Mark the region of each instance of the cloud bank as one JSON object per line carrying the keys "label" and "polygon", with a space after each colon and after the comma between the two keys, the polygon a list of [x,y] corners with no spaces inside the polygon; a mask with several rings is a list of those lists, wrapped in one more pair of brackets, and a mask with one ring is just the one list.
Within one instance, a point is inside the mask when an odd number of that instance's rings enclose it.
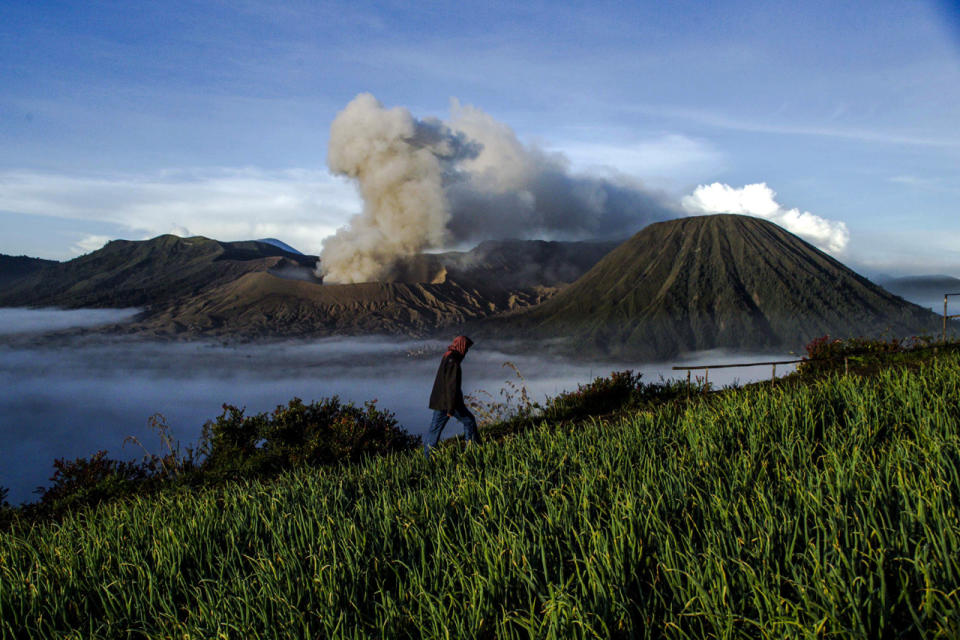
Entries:
{"label": "cloud bank", "polygon": [[786,209],[775,200],[776,193],[764,183],[749,184],[741,188],[736,188],[718,182],[708,185],[699,185],[692,194],[682,198],[682,205],[689,213],[698,214],[729,213],[743,214],[766,219],[801,237],[822,250],[832,254],[843,254],[849,241],[849,232],[844,222],[829,220],[808,212],[801,212],[798,208]]}
{"label": "cloud bank", "polygon": [[[244,169],[198,169],[144,173],[114,173],[103,175],[64,175],[18,170],[0,171],[0,209],[25,214],[115,223],[129,230],[129,239],[143,239],[166,233],[181,235],[202,235],[221,240],[243,240],[267,237],[280,237],[306,253],[319,253],[323,239],[361,206],[359,200],[349,183],[324,170],[292,169],[271,171],[248,168]],[[92,235],[75,242],[74,251],[80,253],[101,247],[105,238]]]}
{"label": "cloud bank", "polygon": [[363,199],[363,210],[323,243],[320,268],[326,283],[351,283],[390,279],[398,260],[425,250],[485,239],[526,238],[566,239],[623,237],[654,221],[675,217],[681,212],[660,195],[647,190],[635,181],[573,173],[565,156],[522,143],[512,129],[478,108],[452,100],[450,121],[444,122],[434,118],[417,119],[403,107],[386,108],[370,94],[359,94],[338,114],[331,127],[327,162],[332,172],[354,180]]}
{"label": "cloud bank", "polygon": [[0,337],[22,334],[40,333],[75,328],[87,328],[111,324],[127,322],[139,313],[141,309],[80,309],[68,310],[49,308],[2,308],[0,312]]}

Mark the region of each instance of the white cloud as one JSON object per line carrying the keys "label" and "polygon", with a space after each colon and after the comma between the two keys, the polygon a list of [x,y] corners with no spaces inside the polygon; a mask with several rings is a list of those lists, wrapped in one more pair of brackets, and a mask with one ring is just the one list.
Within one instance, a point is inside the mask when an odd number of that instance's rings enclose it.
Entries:
{"label": "white cloud", "polygon": [[72,251],[77,254],[85,254],[100,249],[112,239],[108,236],[91,234],[88,234],[72,246]]}
{"label": "white cloud", "polygon": [[[129,229],[132,239],[151,237],[166,233],[202,235],[222,240],[233,240],[277,237],[306,252],[319,253],[323,239],[361,210],[361,202],[352,185],[324,170],[293,169],[270,171],[248,168],[222,168],[152,173],[111,174],[106,176],[70,175],[12,170],[0,172],[0,209],[16,213],[115,223]],[[100,239],[92,236],[78,242],[75,249],[86,250]]]}
{"label": "white cloud", "polygon": [[710,185],[699,185],[691,195],[685,196],[682,200],[683,207],[693,214],[732,213],[750,215],[771,221],[806,240],[823,250],[835,254],[843,253],[849,241],[849,232],[846,224],[841,221],[832,221],[808,212],[801,212],[798,208],[786,209],[775,200],[776,193],[764,183],[749,184],[741,188],[736,188],[720,183],[714,183]]}

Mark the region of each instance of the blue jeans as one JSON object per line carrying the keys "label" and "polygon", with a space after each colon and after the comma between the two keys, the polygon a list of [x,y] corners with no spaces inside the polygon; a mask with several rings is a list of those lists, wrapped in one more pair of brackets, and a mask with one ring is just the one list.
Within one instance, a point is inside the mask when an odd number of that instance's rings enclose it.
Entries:
{"label": "blue jeans", "polygon": [[[442,432],[450,417],[445,411],[439,410],[434,410],[430,429],[427,435],[424,450],[425,455],[429,457],[430,449],[438,444]],[[452,412],[452,416],[463,424],[465,437],[469,441],[479,445],[480,441],[475,418],[464,406]]]}

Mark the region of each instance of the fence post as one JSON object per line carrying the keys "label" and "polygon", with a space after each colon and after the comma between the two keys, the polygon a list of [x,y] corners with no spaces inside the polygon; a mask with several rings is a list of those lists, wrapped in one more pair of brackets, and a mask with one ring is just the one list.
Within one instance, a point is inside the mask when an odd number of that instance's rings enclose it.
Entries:
{"label": "fence post", "polygon": [[776,377],[776,363],[772,364],[772,373],[771,382],[772,386],[775,383]]}
{"label": "fence post", "polygon": [[947,318],[948,308],[948,294],[944,294],[944,309],[943,318],[942,343],[946,343]]}
{"label": "fence post", "polygon": [[844,360],[845,376],[848,376],[849,374],[848,357],[846,356],[845,355]]}
{"label": "fence post", "polygon": [[709,382],[709,368],[705,368],[704,391],[705,389],[705,392],[708,388]]}

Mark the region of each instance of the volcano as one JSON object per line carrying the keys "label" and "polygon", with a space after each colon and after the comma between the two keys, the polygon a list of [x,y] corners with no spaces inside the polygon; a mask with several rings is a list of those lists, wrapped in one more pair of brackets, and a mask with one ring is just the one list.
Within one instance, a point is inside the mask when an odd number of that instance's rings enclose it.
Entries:
{"label": "volcano", "polygon": [[424,335],[443,328],[538,304],[583,274],[614,247],[617,243],[518,241],[484,243],[470,251],[412,256],[399,263],[391,282],[327,285],[316,274],[317,257],[304,255],[277,241],[222,242],[202,237],[183,238],[167,235],[144,241],[116,240],[89,254],[64,263],[0,256],[0,278],[7,278],[0,294],[0,306],[117,307],[141,307],[144,311],[135,322],[113,329],[158,337],[234,337],[245,339],[371,334]]}
{"label": "volcano", "polygon": [[627,358],[667,358],[686,351],[716,348],[798,350],[811,339],[823,335],[838,337],[881,335],[900,336],[934,332],[938,322],[935,315],[877,286],[803,240],[768,221],[740,215],[724,214],[686,218],[652,224],[611,252],[574,283],[537,307],[501,320],[487,331],[530,337],[565,337],[570,350]]}

